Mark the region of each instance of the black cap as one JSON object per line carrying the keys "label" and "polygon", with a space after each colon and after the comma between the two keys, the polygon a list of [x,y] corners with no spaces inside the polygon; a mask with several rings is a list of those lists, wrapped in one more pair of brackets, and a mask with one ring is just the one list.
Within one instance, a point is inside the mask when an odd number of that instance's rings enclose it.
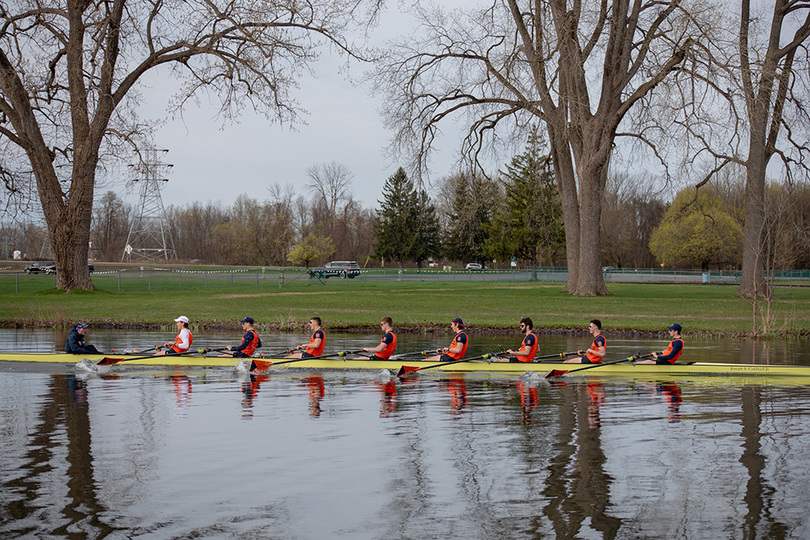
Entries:
{"label": "black cap", "polygon": [[254,319],[250,317],[246,317],[240,321],[240,323],[244,323],[246,322],[252,324],[254,324]]}

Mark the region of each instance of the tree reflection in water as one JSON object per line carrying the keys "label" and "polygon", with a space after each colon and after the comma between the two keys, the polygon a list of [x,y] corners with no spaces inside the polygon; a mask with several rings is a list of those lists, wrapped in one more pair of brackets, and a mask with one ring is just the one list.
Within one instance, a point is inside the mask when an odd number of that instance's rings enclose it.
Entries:
{"label": "tree reflection in water", "polygon": [[[62,374],[36,375],[37,391],[23,392],[15,386],[20,377],[0,374],[10,395],[2,403],[3,454],[0,460],[0,536],[91,538],[138,535],[147,530],[164,537],[187,537],[196,532],[248,537],[242,517],[251,513],[257,530],[306,531],[300,537],[348,536],[362,525],[379,524],[368,537],[646,538],[700,536],[758,538],[801,538],[808,525],[798,497],[804,485],[810,403],[806,388],[665,381],[612,381],[595,377],[557,381],[437,374],[399,380],[358,374],[334,376],[309,373],[248,376],[202,372],[129,373],[84,379]],[[253,460],[249,468],[221,466],[223,456],[245,442],[268,458]],[[234,423],[231,404],[253,419]],[[322,520],[306,520],[315,511],[326,512]],[[341,456],[339,467],[323,455]],[[323,405],[329,389],[329,408]]]}

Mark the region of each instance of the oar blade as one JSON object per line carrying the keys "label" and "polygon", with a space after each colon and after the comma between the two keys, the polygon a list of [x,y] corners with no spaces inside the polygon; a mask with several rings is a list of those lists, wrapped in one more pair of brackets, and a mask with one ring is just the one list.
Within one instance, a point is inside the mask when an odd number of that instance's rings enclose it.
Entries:
{"label": "oar blade", "polygon": [[545,377],[546,379],[550,379],[554,378],[559,377],[568,373],[570,371],[566,370],[551,370]]}
{"label": "oar blade", "polygon": [[115,358],[107,357],[105,356],[104,358],[99,361],[98,361],[96,365],[104,366],[109,365],[113,365],[119,362],[126,360],[126,358]]}
{"label": "oar blade", "polygon": [[413,372],[418,371],[421,369],[420,367],[403,365],[400,369],[397,374],[397,377],[400,377],[408,373],[412,373]]}
{"label": "oar blade", "polygon": [[273,364],[273,362],[264,360],[256,359],[252,359],[250,370],[251,372],[256,371],[265,371],[270,368]]}

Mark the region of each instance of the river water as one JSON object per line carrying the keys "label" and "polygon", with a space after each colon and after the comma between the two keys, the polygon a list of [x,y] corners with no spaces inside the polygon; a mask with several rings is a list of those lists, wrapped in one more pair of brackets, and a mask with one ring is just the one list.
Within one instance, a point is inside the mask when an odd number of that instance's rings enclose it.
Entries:
{"label": "river water", "polygon": [[[810,520],[804,491],[810,481],[810,386],[795,380],[766,385],[747,379],[647,380],[591,377],[550,382],[541,377],[421,372],[400,380],[386,372],[317,372],[286,370],[255,376],[235,370],[115,368],[102,375],[57,366],[0,364],[0,538],[368,538],[372,539],[493,538],[810,538]],[[809,364],[806,343],[686,339],[684,359]],[[93,330],[92,342],[106,350],[147,346],[169,340],[168,333]],[[63,336],[49,331],[0,330],[0,349],[55,350]],[[665,340],[608,337],[608,359],[664,348]],[[474,336],[469,355],[518,346],[519,336]],[[401,335],[400,352],[447,345],[450,336]],[[541,354],[581,348],[590,341],[583,337],[541,337]],[[331,351],[376,344],[379,336],[327,334]],[[195,335],[195,347],[238,343],[237,331]],[[263,335],[268,351],[304,342],[304,334]]]}

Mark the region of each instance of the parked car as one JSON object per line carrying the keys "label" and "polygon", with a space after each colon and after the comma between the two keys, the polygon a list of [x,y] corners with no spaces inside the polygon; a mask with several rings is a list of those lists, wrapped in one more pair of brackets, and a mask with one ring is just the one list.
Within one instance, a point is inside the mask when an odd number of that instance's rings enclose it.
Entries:
{"label": "parked car", "polygon": [[48,274],[52,274],[56,272],[56,267],[54,261],[35,261],[29,265],[25,266],[24,270],[26,274],[36,274],[41,273]]}
{"label": "parked car", "polygon": [[331,277],[340,277],[342,280],[348,278],[352,279],[360,274],[360,267],[356,261],[332,261],[321,266],[311,270],[311,276],[321,279],[325,279]]}
{"label": "parked car", "polygon": [[[34,274],[38,273],[51,274],[56,274],[56,266],[54,261],[38,261],[31,264],[32,265],[27,265],[24,270],[26,274]],[[88,268],[90,273],[94,273],[94,264],[89,261]]]}
{"label": "parked car", "polygon": [[468,263],[465,268],[467,270],[484,270],[483,266],[479,263],[478,263],[472,262],[474,263]]}

